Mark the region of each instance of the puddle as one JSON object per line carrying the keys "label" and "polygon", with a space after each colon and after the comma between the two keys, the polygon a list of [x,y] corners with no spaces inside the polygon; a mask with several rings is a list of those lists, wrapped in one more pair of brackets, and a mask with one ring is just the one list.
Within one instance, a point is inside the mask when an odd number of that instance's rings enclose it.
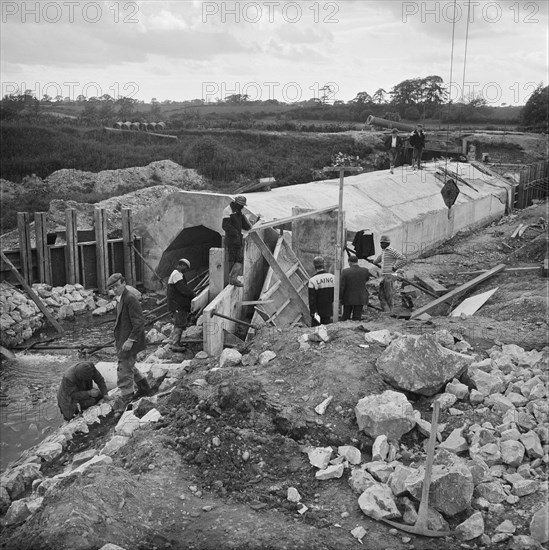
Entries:
{"label": "puddle", "polygon": [[47,355],[42,354],[19,354],[16,359],[3,361],[0,373],[0,427],[2,435],[0,446],[0,470],[4,470],[9,463],[18,458],[23,451],[37,444],[63,423],[63,418],[57,406],[56,394],[62,375],[67,368],[74,363],[74,358],[60,355]]}

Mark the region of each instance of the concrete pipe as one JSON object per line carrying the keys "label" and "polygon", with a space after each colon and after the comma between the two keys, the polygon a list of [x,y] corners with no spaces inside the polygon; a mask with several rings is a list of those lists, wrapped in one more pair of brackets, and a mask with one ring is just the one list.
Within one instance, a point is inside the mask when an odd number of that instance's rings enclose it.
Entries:
{"label": "concrete pipe", "polygon": [[404,131],[412,132],[415,128],[415,126],[380,118],[369,115],[366,124],[369,125],[373,125],[380,126],[386,128],[395,128],[399,130]]}

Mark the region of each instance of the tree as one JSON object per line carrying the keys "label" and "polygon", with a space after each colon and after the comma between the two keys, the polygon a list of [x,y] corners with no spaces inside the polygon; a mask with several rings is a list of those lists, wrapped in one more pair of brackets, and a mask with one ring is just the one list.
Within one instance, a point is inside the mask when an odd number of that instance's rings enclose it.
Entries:
{"label": "tree", "polygon": [[381,104],[386,102],[386,97],[387,93],[383,88],[379,88],[374,94],[372,97],[373,102],[377,104]]}
{"label": "tree", "polygon": [[437,75],[432,75],[421,79],[419,84],[421,91],[421,102],[432,105],[439,105],[445,102],[448,96],[447,90],[443,85],[443,79]]}
{"label": "tree", "polygon": [[543,88],[541,82],[536,89],[531,95],[522,111],[521,116],[522,124],[526,126],[532,126],[547,132],[549,128],[549,85]]}
{"label": "tree", "polygon": [[373,99],[371,95],[365,91],[361,91],[363,92],[359,92],[353,100],[351,100],[351,103],[356,104],[365,105],[363,104],[368,104],[373,102]]}

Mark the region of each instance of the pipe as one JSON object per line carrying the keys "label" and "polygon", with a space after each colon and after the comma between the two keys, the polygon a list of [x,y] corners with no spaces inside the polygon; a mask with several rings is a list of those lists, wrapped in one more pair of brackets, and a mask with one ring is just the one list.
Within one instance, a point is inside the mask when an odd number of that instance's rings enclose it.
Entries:
{"label": "pipe", "polygon": [[221,318],[226,319],[239,324],[246,326],[250,328],[257,329],[257,327],[249,323],[221,314],[214,311],[210,314],[213,316],[217,316]]}
{"label": "pipe", "polygon": [[380,126],[386,128],[395,128],[399,130],[404,131],[412,132],[415,128],[415,126],[398,122],[376,117],[369,115],[366,122],[367,125],[373,125]]}

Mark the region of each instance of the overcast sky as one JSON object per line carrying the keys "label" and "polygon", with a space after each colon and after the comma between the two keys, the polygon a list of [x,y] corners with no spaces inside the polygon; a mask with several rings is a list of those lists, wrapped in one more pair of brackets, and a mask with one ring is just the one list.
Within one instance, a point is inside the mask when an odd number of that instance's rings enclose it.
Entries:
{"label": "overcast sky", "polygon": [[[381,87],[388,91],[404,79],[437,75],[450,82],[453,27],[455,36],[452,78],[452,97],[473,91],[482,95],[491,105],[523,105],[536,84],[548,81],[548,2],[471,0],[469,18],[467,1],[426,2],[345,0],[287,2],[280,0],[262,2],[178,1],[11,1],[1,0],[2,14],[1,43],[1,95],[31,88],[38,96],[128,96],[143,100],[185,100],[199,98],[211,101],[235,93],[247,93],[251,99],[297,101],[319,96],[319,89],[327,83],[333,88],[333,99],[347,101],[363,90],[371,94]],[[469,27],[464,81],[465,39],[468,19]]]}

